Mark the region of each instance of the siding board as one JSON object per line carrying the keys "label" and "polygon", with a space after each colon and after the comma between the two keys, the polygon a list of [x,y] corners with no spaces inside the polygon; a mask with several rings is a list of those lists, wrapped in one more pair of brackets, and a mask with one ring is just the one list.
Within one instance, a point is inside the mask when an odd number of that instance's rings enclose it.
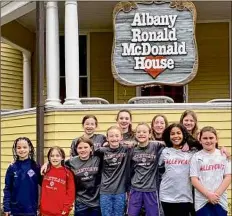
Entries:
{"label": "siding board", "polygon": [[21,109],[23,106],[23,59],[22,54],[21,52],[6,44],[2,43],[1,44],[1,97],[1,104],[2,109]]}
{"label": "siding board", "polygon": [[229,70],[229,23],[198,23],[196,29],[196,36],[198,48],[199,56],[199,67],[198,72],[196,76],[192,82],[188,86],[189,91],[188,94],[189,102],[205,102],[214,99],[225,98],[229,98],[230,87]]}
{"label": "siding board", "polygon": [[102,32],[104,33],[91,33],[90,36],[90,71],[91,69],[90,76],[90,96],[93,97],[100,97],[105,99],[111,103],[113,103],[114,99],[114,92],[113,77],[111,71],[111,52],[113,36],[112,33],[106,33]]}

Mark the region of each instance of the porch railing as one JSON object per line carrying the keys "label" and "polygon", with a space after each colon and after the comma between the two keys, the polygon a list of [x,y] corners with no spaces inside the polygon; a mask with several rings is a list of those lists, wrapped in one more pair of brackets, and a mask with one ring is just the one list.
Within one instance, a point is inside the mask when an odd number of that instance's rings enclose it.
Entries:
{"label": "porch railing", "polygon": [[163,103],[174,103],[174,100],[172,98],[165,96],[142,96],[140,97],[135,97],[131,98],[128,102],[130,104],[146,104]]}

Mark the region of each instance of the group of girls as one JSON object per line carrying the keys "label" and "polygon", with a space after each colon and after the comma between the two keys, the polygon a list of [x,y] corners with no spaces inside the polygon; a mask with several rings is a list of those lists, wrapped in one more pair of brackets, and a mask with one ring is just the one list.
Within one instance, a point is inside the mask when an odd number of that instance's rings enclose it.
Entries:
{"label": "group of girls", "polygon": [[[24,137],[17,139],[13,146],[13,152],[15,156],[15,162],[9,166],[6,175],[4,194],[4,214],[16,216],[23,215],[37,215],[37,209],[43,216],[54,216],[69,215],[75,199],[74,216],[121,216],[125,215],[134,216],[144,215],[151,216],[187,216],[191,215],[204,216],[227,216],[227,203],[226,192],[231,180],[231,167],[230,157],[226,149],[219,150],[217,133],[213,127],[205,127],[198,131],[196,114],[192,111],[185,111],[182,115],[179,123],[168,124],[167,118],[163,115],[158,115],[153,118],[150,126],[146,123],[139,123],[133,132],[132,128],[132,114],[127,110],[120,110],[117,115],[117,126],[111,126],[104,135],[95,133],[98,124],[97,117],[90,115],[85,116],[82,122],[84,134],[78,138],[74,139],[71,145],[71,156],[66,161],[64,151],[59,147],[52,147],[48,153],[48,162],[43,165],[41,169],[34,161],[34,149],[30,140]],[[42,185],[40,202],[40,206],[38,210],[38,184]],[[195,197],[193,198],[192,184],[195,189]],[[193,204],[194,199],[195,211]]]}

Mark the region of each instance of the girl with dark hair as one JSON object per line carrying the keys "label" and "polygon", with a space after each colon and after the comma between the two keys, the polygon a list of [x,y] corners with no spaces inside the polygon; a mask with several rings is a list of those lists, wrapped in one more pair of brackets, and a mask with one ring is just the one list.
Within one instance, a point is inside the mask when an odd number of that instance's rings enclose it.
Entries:
{"label": "girl with dark hair", "polygon": [[73,173],[69,169],[64,166],[65,154],[64,150],[57,146],[56,146],[49,149],[47,156],[49,164],[48,165],[48,170],[44,176],[42,184],[40,211],[41,215],[49,215],[64,216],[68,216],[72,208],[75,197],[75,187]]}
{"label": "girl with dark hair", "polygon": [[132,129],[132,115],[130,111],[125,109],[121,109],[117,114],[116,120],[118,125],[122,131],[123,137],[123,143],[126,144],[130,144],[134,143],[135,139],[134,132]]}
{"label": "girl with dark hair", "polygon": [[162,136],[164,131],[168,126],[168,121],[165,115],[159,114],[153,117],[155,118],[152,119],[151,126],[151,130],[152,138],[153,140],[162,141]]}
{"label": "girl with dark hair", "polygon": [[39,185],[41,180],[40,169],[36,163],[34,159],[34,148],[32,142],[26,137],[18,137],[14,142],[12,150],[13,150],[13,156],[15,161],[8,167],[5,178],[5,184],[3,202],[3,207],[6,216],[14,215],[12,216],[25,215],[36,216],[38,208],[38,183]]}
{"label": "girl with dark hair", "polygon": [[[160,201],[161,201],[165,216],[171,216],[175,215],[182,216],[189,216],[193,209],[193,204],[192,187],[189,176],[190,164],[191,158],[196,151],[192,150],[191,149],[193,147],[200,149],[201,147],[200,143],[191,136],[183,125],[174,123],[169,126],[165,130],[163,134],[163,140],[166,144],[166,148],[162,152],[161,156],[159,160],[159,165],[164,167],[164,171],[161,182],[160,187]],[[187,143],[189,147],[190,147],[190,151],[183,151],[182,148]]]}
{"label": "girl with dark hair", "polygon": [[[103,145],[106,141],[106,137],[102,134],[96,134],[95,132],[98,125],[98,121],[96,117],[93,115],[87,115],[83,117],[82,122],[82,126],[84,130],[84,134],[82,136],[89,139],[93,142],[95,148],[96,146],[97,148]],[[77,155],[76,147],[75,145],[79,137],[72,141],[71,148],[71,156],[73,157]]]}

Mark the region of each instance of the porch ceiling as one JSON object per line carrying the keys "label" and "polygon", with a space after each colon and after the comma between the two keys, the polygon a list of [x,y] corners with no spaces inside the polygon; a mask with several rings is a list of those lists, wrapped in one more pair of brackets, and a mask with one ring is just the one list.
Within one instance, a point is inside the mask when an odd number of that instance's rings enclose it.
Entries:
{"label": "porch ceiling", "polygon": [[[84,31],[87,30],[112,30],[112,12],[114,7],[118,1],[98,1],[100,2],[92,1],[78,1],[79,23],[79,28]],[[230,20],[231,16],[231,1],[194,1],[196,6],[198,15],[198,21],[209,21],[213,20],[217,21],[224,20]],[[29,29],[30,31],[35,32],[36,26],[36,14],[35,10],[17,19],[17,21],[25,27]],[[64,30],[64,2],[59,2],[59,19],[60,31],[63,32]]]}

